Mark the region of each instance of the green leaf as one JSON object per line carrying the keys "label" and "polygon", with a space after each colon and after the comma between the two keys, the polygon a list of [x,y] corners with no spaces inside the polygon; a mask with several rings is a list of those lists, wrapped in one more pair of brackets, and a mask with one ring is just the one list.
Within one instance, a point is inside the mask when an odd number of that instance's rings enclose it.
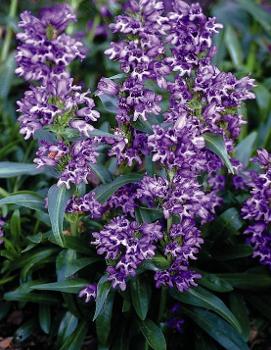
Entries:
{"label": "green leaf", "polygon": [[19,342],[23,342],[33,334],[34,330],[36,327],[36,323],[35,319],[31,319],[31,320],[26,322],[21,326],[18,328],[14,334],[15,341]]}
{"label": "green leaf", "polygon": [[270,110],[271,104],[271,94],[269,90],[264,85],[258,84],[254,89],[254,91],[256,95],[256,101],[258,105],[260,110],[261,120],[264,121],[265,121],[268,114]]}
{"label": "green leaf", "polygon": [[79,253],[81,253],[87,255],[93,255],[93,252],[90,247],[89,242],[82,239],[83,238],[68,236],[64,236],[64,247],[70,249],[72,249]]}
{"label": "green leaf", "polygon": [[117,97],[104,94],[105,95],[100,95],[98,96],[100,99],[106,111],[112,113],[117,113],[118,109],[118,101]]}
{"label": "green leaf", "polygon": [[134,128],[142,132],[149,134],[153,134],[153,132],[152,125],[146,120],[141,119],[143,118],[139,118],[134,122],[132,123]]}
{"label": "green leaf", "polygon": [[14,243],[18,243],[19,238],[20,240],[21,229],[21,225],[20,212],[17,208],[13,213],[10,220],[10,231],[12,235],[13,239],[12,237]]}
{"label": "green leaf", "polygon": [[2,205],[13,204],[19,206],[25,207],[36,210],[40,210],[44,209],[44,199],[38,195],[33,192],[32,194],[28,193],[22,193],[19,192],[12,194],[7,197],[0,199],[0,206]]}
{"label": "green leaf", "polygon": [[213,256],[216,260],[221,261],[227,261],[245,257],[251,256],[253,251],[252,247],[248,245],[242,244],[233,244],[231,245],[226,245],[213,254]]}
{"label": "green leaf", "polygon": [[47,293],[46,294],[40,293],[33,293],[30,288],[34,286],[43,283],[39,281],[32,281],[25,283],[21,284],[18,288],[13,291],[5,293],[3,298],[7,301],[12,301],[31,302],[41,304],[55,304],[59,303],[59,299],[55,296],[51,295]]}
{"label": "green leaf", "polygon": [[141,320],[145,320],[146,317],[148,312],[149,306],[150,301],[151,291],[149,287],[149,284],[139,276],[138,277],[132,280],[130,285],[131,287],[130,292],[131,290],[131,297],[132,303],[136,312],[138,316]]}
{"label": "green leaf", "polygon": [[136,218],[139,223],[151,223],[161,218],[163,218],[163,211],[159,209],[154,208],[150,208],[140,207],[136,209]]}
{"label": "green leaf", "polygon": [[271,31],[271,27],[270,14],[252,0],[237,0],[241,7],[249,13],[256,21],[260,23],[265,30],[270,33]]}
{"label": "green leaf", "polygon": [[232,60],[235,66],[239,69],[240,67],[243,63],[244,56],[243,55],[243,51],[240,43],[238,39],[238,35],[234,28],[232,26],[228,25],[227,25],[224,38],[226,46],[228,50]]}
{"label": "green leaf", "polygon": [[62,247],[64,246],[62,235],[63,229],[63,225],[65,210],[69,198],[69,194],[66,189],[64,185],[60,186],[54,185],[48,190],[48,209],[50,220],[52,225],[52,229],[53,233],[56,243]]}
{"label": "green leaf", "polygon": [[71,312],[67,311],[64,315],[60,323],[57,336],[57,345],[59,349],[60,345],[60,344],[64,343],[64,342],[67,338],[71,336],[77,327],[78,323],[78,318],[74,316]]}
{"label": "green leaf", "polygon": [[111,283],[107,280],[107,276],[102,276],[104,277],[101,277],[98,283],[97,288],[96,304],[95,313],[93,319],[93,321],[95,321],[102,311],[103,308],[105,304],[109,293],[111,288]]}
{"label": "green leaf", "polygon": [[230,173],[234,174],[234,170],[230,161],[225,145],[224,141],[222,136],[210,133],[206,133],[202,136],[204,136],[205,144],[208,149],[216,154],[224,162]]}
{"label": "green leaf", "polygon": [[14,71],[16,66],[14,54],[15,53],[11,53],[8,57],[3,63],[0,67],[0,97],[5,99],[8,95],[13,81],[14,75]]}
{"label": "green leaf", "polygon": [[65,340],[63,344],[60,349],[61,350],[77,350],[81,349],[81,348],[86,336],[88,328],[87,324],[85,321],[81,321],[78,326],[72,334],[67,338]]}
{"label": "green leaf", "polygon": [[106,346],[107,344],[108,338],[110,334],[111,328],[111,324],[112,314],[114,299],[114,293],[109,293],[109,295],[103,307],[102,311],[98,317],[97,318],[95,323],[96,325],[96,333],[98,338],[99,344],[99,345]]}
{"label": "green leaf", "polygon": [[69,250],[65,250],[61,251],[57,257],[56,262],[56,269],[57,277],[58,281],[62,281],[66,279],[71,276],[85,267],[90,265],[98,261],[99,261],[99,257],[85,258],[76,258],[77,255],[75,250],[67,249]]}
{"label": "green leaf", "polygon": [[153,350],[166,350],[167,348],[166,341],[162,331],[160,327],[159,327],[152,321],[148,319],[147,319],[143,321],[138,321],[138,325],[141,332],[145,338],[149,345]]}
{"label": "green leaf", "polygon": [[44,333],[49,334],[50,330],[51,322],[51,315],[50,308],[48,305],[44,305],[40,304],[39,307],[39,322],[40,326]]}
{"label": "green leaf", "polygon": [[186,308],[184,305],[181,310],[194,322],[208,334],[227,350],[249,350],[247,345],[239,334],[235,330],[235,329],[222,319],[214,314],[208,311],[197,308]]}
{"label": "green leaf", "polygon": [[21,163],[11,162],[0,162],[0,178],[6,178],[19,176],[24,175],[36,175],[42,172],[41,170],[36,168],[37,167],[32,164]]}
{"label": "green leaf", "polygon": [[271,286],[271,278],[270,274],[256,273],[245,272],[241,273],[224,273],[216,274],[231,284],[234,288],[253,290],[264,288],[270,288]]}
{"label": "green leaf", "polygon": [[103,184],[110,183],[112,181],[112,177],[109,171],[103,165],[99,164],[89,163],[90,167],[99,178]]}
{"label": "green leaf", "polygon": [[120,138],[120,136],[112,134],[108,132],[103,131],[103,130],[96,129],[94,130],[93,130],[89,132],[88,131],[88,136],[91,137],[104,137],[111,138],[119,140]]}
{"label": "green leaf", "polygon": [[241,327],[242,333],[241,333],[245,341],[248,341],[250,330],[250,326],[248,313],[248,309],[245,302],[243,297],[240,295],[236,293],[231,293],[229,297],[230,307],[233,313],[238,320]]}
{"label": "green leaf", "polygon": [[257,131],[256,133],[255,131],[251,133],[239,143],[235,149],[235,158],[239,160],[245,167],[248,165],[250,158],[254,150],[255,143],[257,138]]}
{"label": "green leaf", "polygon": [[214,274],[205,273],[204,271],[202,278],[199,280],[199,284],[213,291],[218,292],[229,292],[233,290],[233,288],[230,283],[229,283],[221,278],[220,278]]}
{"label": "green leaf", "polygon": [[41,249],[35,250],[34,249],[27,253],[22,255],[14,264],[12,268],[12,270],[16,268],[21,267],[21,271],[20,275],[22,280],[25,281],[27,280],[30,273],[33,269],[37,269],[41,263],[42,264],[48,261],[54,261],[55,259],[55,255],[57,251],[57,249],[53,248],[49,248],[45,249]]}
{"label": "green leaf", "polygon": [[172,296],[183,303],[204,308],[213,311],[222,317],[227,321],[239,332],[241,332],[241,328],[236,318],[228,308],[223,302],[223,301],[216,296],[212,293],[201,287],[196,287],[198,288],[193,288],[184,293],[177,292],[176,290],[172,290],[171,293]]}
{"label": "green leaf", "polygon": [[129,183],[134,183],[139,181],[142,179],[143,175],[139,174],[129,174],[127,175],[122,175],[113,180],[111,183],[103,185],[98,186],[95,190],[97,200],[103,203],[116,191],[121,187]]}
{"label": "green leaf", "polygon": [[72,280],[68,280],[57,282],[41,284],[31,287],[30,288],[30,289],[39,290],[58,291],[59,292],[76,294],[88,284],[86,280],[80,279],[70,279]]}

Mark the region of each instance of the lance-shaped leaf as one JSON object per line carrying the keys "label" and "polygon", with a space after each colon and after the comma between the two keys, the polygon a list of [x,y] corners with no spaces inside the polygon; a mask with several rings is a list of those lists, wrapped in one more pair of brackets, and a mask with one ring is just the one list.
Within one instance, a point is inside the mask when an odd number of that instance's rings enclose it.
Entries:
{"label": "lance-shaped leaf", "polygon": [[142,179],[143,175],[139,174],[129,174],[127,175],[122,175],[113,180],[112,182],[104,185],[98,186],[95,190],[97,200],[103,203],[116,191],[121,187],[129,183],[134,183],[139,181]]}
{"label": "lance-shaped leaf", "polygon": [[37,194],[33,192],[26,193],[22,192],[22,193],[18,192],[1,199],[0,201],[0,205],[13,204],[19,206],[25,207],[36,210],[42,210],[44,207],[44,199]]}
{"label": "lance-shaped leaf", "polygon": [[159,327],[152,321],[148,319],[144,321],[138,321],[138,325],[141,332],[145,338],[152,350],[167,350],[166,341],[162,331],[160,327]]}
{"label": "lance-shaped leaf", "polygon": [[37,169],[37,167],[32,164],[23,163],[9,162],[0,162],[0,178],[7,178],[19,176],[24,175],[36,175],[42,172],[42,170],[41,169]]}
{"label": "lance-shaped leaf", "polygon": [[57,244],[63,247],[64,245],[62,235],[63,229],[63,225],[65,210],[69,197],[69,193],[64,185],[60,186],[54,185],[49,189],[48,196],[48,210],[50,219],[52,226],[52,230],[55,240]]}
{"label": "lance-shaped leaf", "polygon": [[213,152],[220,157],[220,159],[224,162],[228,169],[230,173],[234,174],[234,170],[230,161],[225,145],[224,141],[222,136],[210,133],[206,133],[202,136],[204,136],[205,144],[208,149]]}

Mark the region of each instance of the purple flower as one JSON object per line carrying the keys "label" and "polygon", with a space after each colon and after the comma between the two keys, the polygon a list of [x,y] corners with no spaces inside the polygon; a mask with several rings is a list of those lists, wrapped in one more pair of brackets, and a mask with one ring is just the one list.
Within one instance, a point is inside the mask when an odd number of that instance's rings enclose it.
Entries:
{"label": "purple flower", "polygon": [[5,220],[1,217],[0,218],[0,245],[2,245],[4,241],[3,239],[4,235],[4,228],[3,228],[5,224]]}
{"label": "purple flower", "polygon": [[260,168],[260,173],[251,172],[251,178],[247,184],[251,189],[249,198],[245,202],[242,208],[242,212],[243,218],[247,220],[251,223],[244,232],[247,236],[247,243],[253,247],[253,257],[258,257],[261,263],[270,267],[271,267],[271,238],[270,234],[271,214],[271,209],[270,205],[271,197],[271,155],[264,149],[258,151],[258,155],[254,161],[254,162],[259,164]]}
{"label": "purple flower", "polygon": [[87,287],[80,291],[79,296],[85,298],[85,302],[87,302],[87,303],[92,299],[96,300],[97,290],[97,285],[95,284],[89,284]]}
{"label": "purple flower", "polygon": [[128,277],[134,277],[137,269],[143,261],[150,259],[155,255],[156,246],[155,243],[162,238],[161,226],[157,223],[147,224],[139,224],[135,221],[129,221],[124,215],[113,219],[99,232],[91,233],[95,239],[95,241],[91,243],[96,246],[98,255],[105,255],[105,258],[108,262],[107,272],[109,276],[108,280],[112,282],[113,288],[119,287],[121,290],[125,290]]}
{"label": "purple flower", "polygon": [[[94,128],[87,123],[95,121],[100,117],[99,113],[94,109],[95,105],[93,100],[89,95],[90,91],[82,92],[80,86],[73,85],[73,80],[70,78],[58,78],[54,77],[45,85],[34,87],[30,90],[26,92],[22,100],[17,102],[19,107],[18,111],[22,115],[18,118],[20,125],[20,133],[24,135],[26,139],[30,138],[38,130],[45,126],[49,126],[65,128],[70,126],[78,130],[85,135]],[[76,120],[72,121],[75,116],[86,122],[84,123]]]}
{"label": "purple flower", "polygon": [[96,219],[101,218],[105,210],[105,206],[104,206],[97,200],[94,192],[90,192],[84,195],[85,196],[79,197],[73,196],[69,202],[66,211],[72,213],[78,212],[81,213],[87,213],[92,219]]}
{"label": "purple flower", "polygon": [[96,94],[97,95],[101,95],[105,94],[113,96],[118,94],[118,86],[115,82],[110,79],[106,78],[101,78],[101,79],[98,84],[98,90]]}
{"label": "purple flower", "polygon": [[30,12],[26,11],[21,14],[21,21],[18,26],[24,31],[17,34],[17,38],[20,43],[18,47],[16,56],[17,66],[16,72],[19,76],[23,76],[27,80],[40,80],[44,81],[49,79],[52,75],[66,74],[65,71],[67,65],[76,58],[84,59],[84,53],[83,44],[70,36],[63,33],[70,21],[75,21],[75,16],[71,9],[68,5],[60,4],[48,9],[41,10],[40,18],[34,17]]}

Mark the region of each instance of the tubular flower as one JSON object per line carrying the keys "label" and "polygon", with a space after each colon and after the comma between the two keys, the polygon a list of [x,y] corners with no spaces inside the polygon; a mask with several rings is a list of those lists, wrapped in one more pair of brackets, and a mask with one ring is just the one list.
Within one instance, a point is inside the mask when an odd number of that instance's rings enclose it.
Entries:
{"label": "tubular flower", "polygon": [[18,47],[16,56],[17,66],[16,73],[28,80],[37,80],[45,81],[49,79],[54,75],[58,76],[61,75],[67,76],[66,68],[75,58],[84,59],[84,48],[82,43],[64,33],[69,23],[76,20],[75,15],[70,7],[64,4],[58,4],[56,6],[42,10],[39,18],[33,16],[30,12],[26,11],[21,14],[21,20],[18,26],[24,31],[17,34],[17,39],[20,43]]}
{"label": "tubular flower", "polygon": [[259,150],[255,162],[259,165],[261,170],[260,173],[252,173],[251,179],[249,182],[249,186],[251,189],[250,196],[246,201],[242,209],[243,218],[249,221],[251,223],[244,232],[247,236],[247,242],[253,247],[253,256],[259,258],[260,262],[265,265],[271,267],[271,238],[270,234],[271,214],[271,209],[270,205],[271,197],[271,155],[265,150]]}
{"label": "tubular flower", "polygon": [[127,278],[135,276],[137,268],[141,265],[143,261],[150,259],[155,255],[156,246],[155,243],[163,237],[161,227],[158,223],[146,224],[139,224],[135,221],[130,221],[123,216],[115,218],[106,225],[103,230],[92,234],[95,239],[92,243],[97,247],[97,253],[104,256],[110,263],[107,268],[108,278],[112,283],[113,288],[118,287],[122,290],[126,289]]}

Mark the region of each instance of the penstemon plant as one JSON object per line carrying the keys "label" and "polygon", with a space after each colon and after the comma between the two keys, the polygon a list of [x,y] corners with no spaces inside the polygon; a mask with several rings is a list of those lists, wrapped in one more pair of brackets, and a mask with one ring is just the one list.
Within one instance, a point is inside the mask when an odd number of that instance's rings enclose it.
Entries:
{"label": "penstemon plant", "polygon": [[[237,78],[233,73],[220,71],[214,63],[216,48],[212,40],[223,26],[204,14],[199,4],[189,5],[182,1],[131,0],[125,3],[124,10],[109,27],[113,34],[113,40],[104,54],[119,67],[118,75],[101,77],[94,93],[80,85],[73,76],[72,62],[85,59],[87,51],[83,43],[70,27],[76,20],[75,10],[67,4],[59,4],[43,9],[37,18],[28,11],[22,12],[17,37],[16,74],[26,80],[30,87],[17,103],[20,132],[26,140],[35,139],[38,145],[33,161],[35,166],[22,164],[22,173],[18,167],[16,175],[38,174],[48,178],[52,186],[37,197],[29,193],[18,193],[0,200],[0,206],[17,204],[39,211],[39,220],[50,227],[49,231],[34,239],[27,251],[46,241],[50,248],[40,249],[41,261],[54,255],[57,269],[55,279],[39,277],[36,281],[26,268],[22,274],[22,295],[18,300],[16,291],[6,293],[6,300],[32,301],[31,296],[42,296],[41,291],[60,292],[69,310],[60,323],[55,345],[61,349],[80,349],[87,331],[90,316],[95,322],[97,342],[100,350],[151,349],[158,350],[177,349],[170,334],[183,334],[187,318],[195,323],[198,343],[202,336],[200,328],[224,348],[230,350],[247,349],[248,335],[237,309],[245,302],[238,293],[230,297],[230,309],[224,299],[216,296],[213,292],[226,293],[246,286],[223,261],[229,244],[233,252],[228,260],[253,255],[264,265],[270,266],[271,252],[270,228],[271,216],[271,155],[264,149],[258,150],[258,157],[247,167],[237,145],[243,123],[242,108],[244,101],[254,99],[255,80],[248,76]],[[0,244],[8,240],[4,237],[5,218],[0,218]],[[67,322],[75,325],[66,340],[63,328]],[[50,310],[41,308],[39,319],[44,321]],[[101,10],[109,18],[112,14],[102,3]],[[225,239],[223,229],[225,222],[231,236]],[[56,303],[56,299],[48,294],[47,303]],[[239,276],[244,272],[237,266]],[[246,271],[248,279],[254,274]],[[41,322],[43,330],[49,328]],[[120,330],[113,320],[121,325]]]}

